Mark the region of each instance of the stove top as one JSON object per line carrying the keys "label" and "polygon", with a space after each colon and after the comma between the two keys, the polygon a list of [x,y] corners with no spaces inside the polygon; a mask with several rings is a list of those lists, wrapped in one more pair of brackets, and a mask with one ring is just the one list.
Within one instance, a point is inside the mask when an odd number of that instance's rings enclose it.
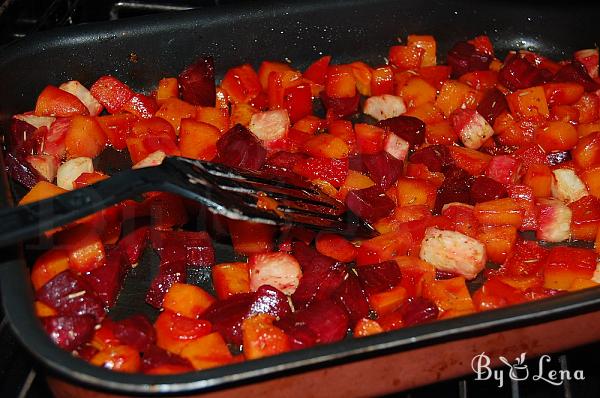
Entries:
{"label": "stove top", "polygon": [[[438,383],[392,395],[396,397],[411,398],[445,397],[452,398],[482,397],[489,398],[510,397],[514,398],[593,397],[600,397],[600,342],[580,347],[564,352],[551,354],[548,362],[543,362],[543,376],[548,376],[551,372],[574,375],[577,370],[586,378],[582,380],[570,379],[556,385],[544,379],[533,377],[540,372],[540,358],[529,359],[523,364],[531,370],[530,377],[522,381],[507,379],[500,388],[499,382],[492,377],[487,380],[478,380],[475,374],[466,377]],[[33,32],[51,29],[61,26],[106,20],[112,20],[153,13],[177,11],[205,7],[217,7],[227,3],[239,2],[244,0],[163,0],[129,1],[31,0],[5,0],[0,6],[0,45],[20,39]],[[0,311],[0,397],[39,398],[52,396],[45,382],[44,371],[37,366],[30,355],[21,347]],[[504,371],[509,372],[507,366]]]}

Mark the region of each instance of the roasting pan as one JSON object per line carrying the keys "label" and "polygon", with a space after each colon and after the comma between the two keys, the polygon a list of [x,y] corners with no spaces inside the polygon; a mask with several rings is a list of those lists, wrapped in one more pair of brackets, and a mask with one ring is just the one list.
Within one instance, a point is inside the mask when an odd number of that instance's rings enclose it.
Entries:
{"label": "roasting pan", "polygon": [[[288,60],[301,69],[322,55],[332,55],[336,64],[360,58],[374,65],[384,63],[388,47],[409,34],[430,34],[436,37],[441,59],[454,42],[482,34],[490,36],[500,57],[511,49],[528,49],[551,57],[568,58],[574,50],[598,46],[600,39],[594,17],[600,14],[600,4],[519,2],[421,1],[308,1],[298,2],[255,2],[72,27],[34,35],[0,50],[0,122],[3,133],[7,131],[10,115],[32,109],[38,94],[46,85],[76,79],[88,86],[103,74],[113,74],[137,90],[150,91],[161,77],[174,76],[200,55],[214,55],[217,72],[222,74],[227,68],[247,62],[257,67],[260,60]],[[172,395],[253,396],[340,396],[384,394],[470,373],[470,359],[484,350],[494,358],[500,355],[512,358],[524,351],[530,356],[558,351],[600,339],[600,287],[511,307],[417,326],[359,339],[349,339],[336,343],[199,372],[168,376],[117,373],[90,365],[55,346],[46,336],[35,315],[26,259],[31,243],[1,250],[0,287],[6,316],[17,337],[47,371],[51,388],[57,396]],[[11,206],[25,191],[2,173],[0,205]],[[219,247],[225,257],[228,249]]]}

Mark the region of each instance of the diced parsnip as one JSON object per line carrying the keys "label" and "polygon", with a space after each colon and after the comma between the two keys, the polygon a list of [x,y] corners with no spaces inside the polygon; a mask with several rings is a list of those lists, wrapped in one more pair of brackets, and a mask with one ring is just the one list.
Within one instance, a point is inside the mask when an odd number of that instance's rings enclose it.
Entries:
{"label": "diced parsnip", "polygon": [[58,158],[52,155],[47,155],[44,154],[40,155],[29,155],[26,159],[29,164],[41,175],[49,182],[53,182],[56,176],[59,164]]}
{"label": "diced parsnip", "polygon": [[62,188],[68,190],[74,190],[73,182],[83,173],[90,173],[94,171],[92,159],[88,157],[77,157],[64,162],[58,169],[57,174],[57,185]]}
{"label": "diced parsnip", "polygon": [[555,198],[567,203],[572,203],[588,195],[587,188],[583,182],[572,169],[560,168],[552,171],[554,177],[552,181],[551,188],[552,196]]}
{"label": "diced parsnip", "polygon": [[297,260],[289,254],[281,252],[259,254],[251,256],[249,260],[250,288],[253,292],[263,285],[269,285],[276,288],[286,294],[291,295],[296,289],[302,276],[301,268]]}
{"label": "diced parsnip", "polygon": [[60,85],[59,88],[60,89],[74,95],[85,105],[89,112],[90,116],[96,116],[100,114],[103,108],[99,101],[94,98],[88,89],[84,86],[78,81],[73,80],[73,81],[66,82]]}
{"label": "diced parsnip", "polygon": [[14,116],[15,119],[22,121],[36,128],[45,127],[49,129],[52,124],[56,119],[55,117],[47,116],[38,116],[31,114],[19,114]]}
{"label": "diced parsnip", "polygon": [[458,134],[465,147],[472,149],[479,149],[487,139],[489,139],[494,133],[493,129],[481,114],[474,110],[464,109],[459,109],[452,114],[450,118],[453,130]]}
{"label": "diced parsnip", "polygon": [[571,210],[561,201],[557,199],[551,199],[539,198],[537,204],[539,226],[536,235],[538,239],[550,242],[560,242],[570,238],[571,232],[570,228],[572,216]]}
{"label": "diced parsnip", "polygon": [[154,166],[160,165],[163,161],[166,155],[161,149],[150,154],[145,158],[135,164],[132,168],[135,169]]}
{"label": "diced parsnip", "polygon": [[370,97],[364,102],[363,113],[364,113],[378,120],[382,120],[399,116],[406,112],[406,106],[403,99],[401,97],[388,94]]}
{"label": "diced parsnip", "polygon": [[285,137],[290,126],[290,122],[287,110],[273,110],[253,114],[250,121],[249,128],[250,130],[256,137],[265,142],[271,142]]}
{"label": "diced parsnip", "polygon": [[408,154],[409,148],[409,143],[405,140],[393,133],[389,133],[386,138],[384,145],[384,150],[397,159],[404,161]]}
{"label": "diced parsnip", "polygon": [[437,269],[444,271],[448,271],[462,275],[468,279],[473,279],[484,268],[486,261],[486,253],[484,245],[477,240],[458,232],[438,229],[434,227],[430,227],[425,232],[424,238],[421,245],[420,256],[421,259],[431,264]]}

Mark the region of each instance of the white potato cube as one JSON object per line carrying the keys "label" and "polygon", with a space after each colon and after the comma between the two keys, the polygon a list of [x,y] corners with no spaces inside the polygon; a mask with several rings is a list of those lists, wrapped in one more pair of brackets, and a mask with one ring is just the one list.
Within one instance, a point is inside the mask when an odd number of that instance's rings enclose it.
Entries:
{"label": "white potato cube", "polygon": [[79,157],[68,160],[59,167],[57,173],[57,185],[62,188],[68,190],[74,190],[73,182],[83,173],[90,173],[94,171],[92,159],[88,157]]}
{"label": "white potato cube", "polygon": [[261,112],[252,115],[249,126],[249,130],[259,139],[264,142],[271,142],[285,137],[290,125],[289,115],[287,110],[273,110],[269,111]]}
{"label": "white potato cube", "polygon": [[575,202],[583,197],[589,195],[586,186],[573,170],[565,168],[561,168],[553,170],[554,177],[552,181],[551,189],[553,197],[567,203]]}
{"label": "white potato cube", "polygon": [[436,269],[456,273],[462,275],[468,279],[473,279],[484,268],[486,261],[486,251],[484,245],[475,239],[455,231],[441,230],[434,227],[429,227],[425,232],[424,238],[421,244],[420,257],[423,260],[433,265]]}
{"label": "white potato cube", "polygon": [[399,116],[405,113],[407,109],[404,101],[401,97],[388,94],[369,97],[365,102],[363,108],[363,112],[379,121]]}
{"label": "white potato cube", "polygon": [[541,198],[537,200],[538,220],[538,229],[536,233],[537,238],[544,241],[553,242],[561,242],[570,238],[571,232],[570,228],[572,216],[570,208],[561,201],[557,199],[551,199]]}

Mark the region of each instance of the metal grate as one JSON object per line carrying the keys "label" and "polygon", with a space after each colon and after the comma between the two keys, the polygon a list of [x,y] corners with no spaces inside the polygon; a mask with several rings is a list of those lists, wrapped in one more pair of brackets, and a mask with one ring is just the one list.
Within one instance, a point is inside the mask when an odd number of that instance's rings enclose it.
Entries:
{"label": "metal grate", "polygon": [[[103,20],[111,20],[152,13],[178,11],[201,7],[212,7],[241,0],[161,0],[139,1],[41,0],[5,0],[0,6],[0,44],[5,44],[23,37],[32,32],[45,30],[60,26]],[[478,397],[493,398],[509,397],[516,398],[559,398],[600,397],[600,342],[553,355],[552,361],[546,365],[546,370],[582,370],[586,380],[568,380],[558,387],[542,381],[525,380],[520,382],[512,381],[499,388],[494,380],[483,381],[475,380],[474,376],[438,383],[393,395],[402,398],[426,398],[433,397],[466,398]],[[51,396],[43,376],[43,371],[37,369],[30,356],[18,343],[0,311],[0,397],[38,398]],[[531,369],[537,369],[538,360],[534,358],[526,362]]]}

